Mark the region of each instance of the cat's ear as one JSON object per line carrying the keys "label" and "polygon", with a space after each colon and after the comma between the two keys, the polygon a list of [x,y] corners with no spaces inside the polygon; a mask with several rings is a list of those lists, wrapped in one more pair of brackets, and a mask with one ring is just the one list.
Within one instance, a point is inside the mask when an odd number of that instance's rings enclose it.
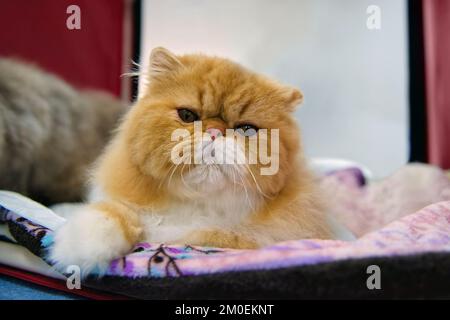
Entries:
{"label": "cat's ear", "polygon": [[295,110],[297,106],[303,102],[303,95],[301,91],[295,88],[291,87],[286,87],[284,88],[283,89],[283,95],[285,100],[285,104],[287,109],[287,111],[291,112]]}
{"label": "cat's ear", "polygon": [[150,62],[149,73],[151,78],[162,76],[168,73],[176,70],[182,66],[182,64],[176,56],[168,50],[162,47],[157,47],[152,50],[150,57]]}

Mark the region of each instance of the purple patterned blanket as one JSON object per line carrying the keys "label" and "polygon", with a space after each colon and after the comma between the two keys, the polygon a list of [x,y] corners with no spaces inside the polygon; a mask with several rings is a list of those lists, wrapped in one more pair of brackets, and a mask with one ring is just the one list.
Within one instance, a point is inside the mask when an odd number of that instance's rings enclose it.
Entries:
{"label": "purple patterned blanket", "polygon": [[[444,172],[436,168],[423,165],[407,165],[388,178],[365,185],[361,173],[358,169],[348,169],[330,173],[319,180],[332,204],[330,209],[335,217],[350,229],[359,238],[355,241],[301,240],[284,242],[257,250],[238,250],[194,247],[190,246],[171,246],[159,244],[140,243],[126,256],[111,263],[107,275],[126,277],[175,277],[183,275],[197,275],[236,271],[268,269],[316,264],[326,262],[367,257],[408,255],[433,252],[450,252],[450,181]],[[34,253],[43,257],[45,250],[52,244],[52,231],[23,218],[15,212],[2,207],[0,202],[0,210],[3,214],[2,221],[8,221],[11,232],[19,243],[27,247]]]}

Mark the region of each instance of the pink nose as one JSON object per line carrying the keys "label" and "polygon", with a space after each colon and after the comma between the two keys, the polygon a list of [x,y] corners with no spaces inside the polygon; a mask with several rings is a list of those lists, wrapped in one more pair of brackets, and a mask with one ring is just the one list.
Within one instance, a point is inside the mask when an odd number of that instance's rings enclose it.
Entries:
{"label": "pink nose", "polygon": [[223,135],[223,131],[219,129],[215,128],[208,128],[206,131],[211,137],[212,140],[214,140],[218,137],[222,136]]}

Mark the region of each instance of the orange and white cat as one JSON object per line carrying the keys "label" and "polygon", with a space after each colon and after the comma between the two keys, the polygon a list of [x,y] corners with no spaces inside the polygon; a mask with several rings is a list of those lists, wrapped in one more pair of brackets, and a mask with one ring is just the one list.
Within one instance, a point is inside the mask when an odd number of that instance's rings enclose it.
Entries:
{"label": "orange and white cat", "polygon": [[[139,241],[235,248],[257,248],[285,240],[308,238],[333,238],[334,234],[322,207],[313,179],[304,162],[300,141],[300,133],[291,112],[302,101],[302,94],[296,89],[278,83],[226,59],[201,55],[176,56],[163,48],[156,48],[150,53],[149,83],[145,93],[127,114],[93,172],[92,184],[95,196],[81,208],[56,232],[54,245],[50,253],[51,259],[61,265],[78,265],[83,268],[104,267],[111,260],[125,254]],[[276,155],[278,161],[276,173],[263,175],[260,169],[267,165],[259,162],[251,164],[186,163],[174,164],[171,154],[178,142],[171,139],[174,130],[184,129],[193,134],[196,121],[201,121],[201,127],[209,141],[195,140],[188,143],[194,145],[201,143],[204,149],[218,148],[223,141],[236,147],[241,156],[249,157],[246,132],[258,132],[259,128],[280,130]],[[226,129],[238,129],[244,140],[224,133]],[[260,142],[267,142],[272,149],[270,138]]]}

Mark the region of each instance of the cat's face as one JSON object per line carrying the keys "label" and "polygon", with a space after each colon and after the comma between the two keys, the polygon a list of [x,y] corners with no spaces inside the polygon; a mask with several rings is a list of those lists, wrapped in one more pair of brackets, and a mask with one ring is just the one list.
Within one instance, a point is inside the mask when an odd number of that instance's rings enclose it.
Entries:
{"label": "cat's face", "polygon": [[[260,194],[273,195],[282,188],[292,169],[299,151],[299,130],[291,115],[292,110],[300,102],[302,95],[298,90],[284,86],[247,70],[239,65],[224,59],[195,55],[176,56],[164,49],[158,48],[153,50],[150,61],[149,78],[150,82],[146,92],[129,115],[125,124],[126,135],[132,161],[139,166],[141,172],[154,178],[161,186],[174,194],[182,197],[209,196],[213,193],[220,192],[227,188],[240,188]],[[230,134],[230,129],[237,129],[234,135]]]}

